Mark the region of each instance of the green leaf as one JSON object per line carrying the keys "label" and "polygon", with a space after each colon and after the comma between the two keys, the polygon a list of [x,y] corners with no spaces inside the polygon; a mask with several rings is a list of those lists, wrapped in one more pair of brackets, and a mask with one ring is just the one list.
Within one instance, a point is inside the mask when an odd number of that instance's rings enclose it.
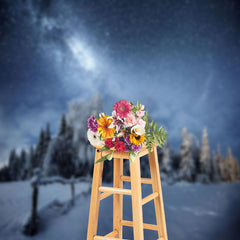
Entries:
{"label": "green leaf", "polygon": [[138,154],[133,151],[130,151],[129,154],[129,160],[133,163],[137,155]]}
{"label": "green leaf", "polygon": [[112,152],[108,154],[96,161],[95,164],[106,160],[111,160],[113,153]]}
{"label": "green leaf", "polygon": [[153,127],[153,130],[155,134],[157,131],[157,123],[156,121]]}
{"label": "green leaf", "polygon": [[106,150],[110,150],[111,149],[106,146],[104,146],[98,151],[101,152]]}
{"label": "green leaf", "polygon": [[152,120],[150,124],[150,127],[153,128],[154,122],[154,120]]}
{"label": "green leaf", "polygon": [[111,153],[107,155],[107,160],[111,161],[109,160],[111,160],[113,156],[113,152],[111,152]]}

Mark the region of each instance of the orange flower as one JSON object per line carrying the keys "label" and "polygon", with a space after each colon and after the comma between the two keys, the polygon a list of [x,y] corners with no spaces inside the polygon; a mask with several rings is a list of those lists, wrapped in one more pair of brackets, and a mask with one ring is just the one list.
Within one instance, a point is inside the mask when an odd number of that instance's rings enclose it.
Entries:
{"label": "orange flower", "polygon": [[110,125],[113,121],[113,119],[107,118],[109,116],[105,115],[103,116],[97,120],[98,126],[99,124],[98,130],[100,133],[103,139],[104,138],[112,138],[114,134],[115,130],[115,126],[114,128],[109,128]]}

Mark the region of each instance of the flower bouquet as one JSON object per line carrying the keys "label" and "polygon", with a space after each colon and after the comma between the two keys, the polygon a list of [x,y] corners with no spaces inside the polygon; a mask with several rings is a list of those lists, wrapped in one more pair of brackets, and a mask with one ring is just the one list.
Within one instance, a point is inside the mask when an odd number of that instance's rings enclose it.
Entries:
{"label": "flower bouquet", "polygon": [[110,153],[99,159],[96,163],[99,162],[112,159],[113,153],[114,151],[121,152],[129,152],[129,159],[133,162],[137,156],[141,149],[144,144],[150,154],[152,148],[155,143],[162,147],[166,139],[167,130],[166,132],[162,126],[158,129],[157,124],[153,119],[149,124],[148,112],[144,110],[144,105],[140,104],[138,101],[136,105],[128,101],[124,100],[119,100],[121,101],[115,103],[113,107],[113,111],[111,116],[100,113],[99,117],[92,115],[88,120],[88,126],[89,128],[87,133],[88,139],[91,144],[96,147],[101,147],[100,151],[111,151]]}

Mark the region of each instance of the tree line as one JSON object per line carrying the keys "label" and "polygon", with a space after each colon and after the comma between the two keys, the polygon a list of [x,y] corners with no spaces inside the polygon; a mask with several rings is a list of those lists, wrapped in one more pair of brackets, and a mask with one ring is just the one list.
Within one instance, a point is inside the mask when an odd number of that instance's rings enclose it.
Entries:
{"label": "tree line", "polygon": [[[92,113],[96,114],[101,111],[102,105],[101,98],[97,95],[89,102],[73,102],[69,104],[69,111],[67,115],[63,114],[62,115],[57,135],[53,137],[50,132],[50,123],[46,124],[45,129],[41,129],[36,146],[31,146],[28,150],[22,149],[18,154],[15,149],[11,150],[9,155],[8,164],[0,170],[0,181],[13,181],[26,180],[31,178],[36,168],[41,169],[41,176],[61,176],[65,178],[85,176],[92,176],[94,160],[94,148],[88,143],[86,134],[87,130],[87,119]],[[188,133],[186,127],[182,131],[182,142],[179,151],[174,152],[167,141],[162,149],[158,148],[158,154],[161,179],[169,183],[172,183],[183,180],[191,182],[200,182],[205,183],[227,181],[231,182],[240,180],[239,163],[233,156],[229,147],[226,157],[222,157],[219,144],[216,153],[210,151],[207,129],[203,128],[202,143],[200,148],[197,138],[193,135]],[[112,161],[106,161],[104,165],[103,180],[110,182],[112,181]],[[149,167],[147,157],[143,157],[141,161],[141,167],[142,177],[150,177]],[[129,170],[128,161],[124,159],[124,174],[129,176]]]}

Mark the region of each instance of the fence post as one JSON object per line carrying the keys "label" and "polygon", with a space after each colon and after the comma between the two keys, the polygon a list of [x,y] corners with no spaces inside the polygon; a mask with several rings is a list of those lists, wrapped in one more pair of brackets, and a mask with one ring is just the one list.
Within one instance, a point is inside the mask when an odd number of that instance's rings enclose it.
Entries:
{"label": "fence post", "polygon": [[40,170],[39,168],[35,168],[33,177],[31,181],[31,185],[33,190],[32,193],[32,201],[31,212],[30,217],[27,223],[23,227],[23,232],[24,234],[32,236],[36,234],[37,232],[37,212],[38,194],[38,190],[40,178]]}
{"label": "fence post", "polygon": [[71,191],[72,201],[71,202],[73,206],[75,203],[75,190],[74,179],[75,181],[74,176],[72,176],[71,179]]}

